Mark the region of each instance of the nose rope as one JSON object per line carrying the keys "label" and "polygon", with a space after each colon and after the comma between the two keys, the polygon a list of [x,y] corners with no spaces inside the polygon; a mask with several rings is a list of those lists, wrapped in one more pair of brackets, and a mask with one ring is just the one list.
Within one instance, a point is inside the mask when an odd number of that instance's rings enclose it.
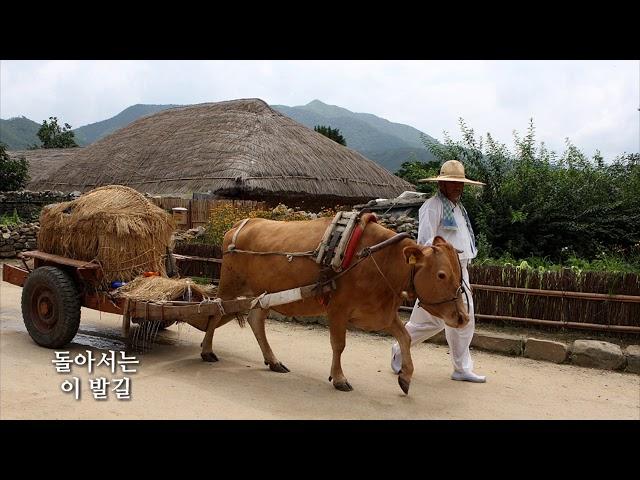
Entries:
{"label": "nose rope", "polygon": [[383,273],[375,260],[374,256],[372,254],[370,257],[377,269],[380,274],[383,278],[387,284],[387,285],[394,295],[396,295],[400,297],[400,298],[404,298],[399,294],[395,292],[389,281],[385,275]]}
{"label": "nose rope", "polygon": [[460,268],[461,282],[461,287],[466,299],[466,304],[467,314],[469,314],[470,310],[470,306],[469,297],[467,293],[467,289],[468,289],[470,294],[471,292],[471,288],[469,284],[467,283],[465,288],[465,282],[461,262],[459,256],[457,256]]}
{"label": "nose rope", "polygon": [[466,300],[466,304],[467,314],[469,314],[470,310],[469,297],[467,293],[467,289],[464,287],[464,283],[463,281],[462,288],[462,292],[464,293]]}

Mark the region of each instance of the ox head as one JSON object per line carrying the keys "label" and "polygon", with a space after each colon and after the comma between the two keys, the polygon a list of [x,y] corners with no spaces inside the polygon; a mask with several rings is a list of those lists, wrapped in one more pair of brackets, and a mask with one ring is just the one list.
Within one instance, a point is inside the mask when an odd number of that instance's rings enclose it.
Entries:
{"label": "ox head", "polygon": [[427,247],[414,246],[404,247],[403,252],[406,261],[410,264],[415,262],[415,268],[413,280],[415,291],[421,307],[433,315],[443,319],[448,326],[458,328],[468,325],[469,317],[463,301],[462,274],[461,267],[456,249],[442,238],[438,236],[434,240],[432,245]]}

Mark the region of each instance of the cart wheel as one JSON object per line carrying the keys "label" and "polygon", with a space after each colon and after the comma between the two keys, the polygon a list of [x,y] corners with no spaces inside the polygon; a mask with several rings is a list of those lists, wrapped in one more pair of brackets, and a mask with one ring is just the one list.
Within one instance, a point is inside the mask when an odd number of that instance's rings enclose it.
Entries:
{"label": "cart wheel", "polygon": [[37,344],[49,348],[59,348],[70,342],[75,336],[79,327],[81,306],[78,292],[72,279],[67,273],[55,267],[45,266],[36,269],[27,276],[22,293],[22,312],[25,325],[31,337]]}

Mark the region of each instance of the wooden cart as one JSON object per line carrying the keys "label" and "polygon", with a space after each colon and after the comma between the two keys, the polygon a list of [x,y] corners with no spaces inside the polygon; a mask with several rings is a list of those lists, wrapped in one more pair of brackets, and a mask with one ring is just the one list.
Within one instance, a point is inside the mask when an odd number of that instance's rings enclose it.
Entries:
{"label": "wooden cart", "polygon": [[[221,315],[249,311],[255,303],[255,298],[241,298],[225,301],[217,299],[200,302],[171,301],[165,302],[137,301],[121,298],[113,298],[107,293],[97,289],[103,273],[97,264],[45,253],[36,250],[21,253],[24,267],[3,264],[3,280],[23,288],[21,302],[24,323],[31,337],[37,344],[49,348],[59,348],[70,342],[75,336],[79,328],[82,307],[123,315],[123,330],[127,335],[130,322],[139,323],[152,320],[166,326],[176,322],[185,322],[204,332],[211,322],[217,322]],[[34,260],[33,269],[26,263],[29,258]]]}

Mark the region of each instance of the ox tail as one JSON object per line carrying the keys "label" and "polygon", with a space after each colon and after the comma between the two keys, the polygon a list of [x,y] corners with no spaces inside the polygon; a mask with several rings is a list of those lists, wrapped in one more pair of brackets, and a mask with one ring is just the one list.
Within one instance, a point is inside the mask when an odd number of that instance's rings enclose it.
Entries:
{"label": "ox tail", "polygon": [[236,318],[240,327],[243,328],[246,326],[246,315],[239,313],[240,314],[236,314]]}

